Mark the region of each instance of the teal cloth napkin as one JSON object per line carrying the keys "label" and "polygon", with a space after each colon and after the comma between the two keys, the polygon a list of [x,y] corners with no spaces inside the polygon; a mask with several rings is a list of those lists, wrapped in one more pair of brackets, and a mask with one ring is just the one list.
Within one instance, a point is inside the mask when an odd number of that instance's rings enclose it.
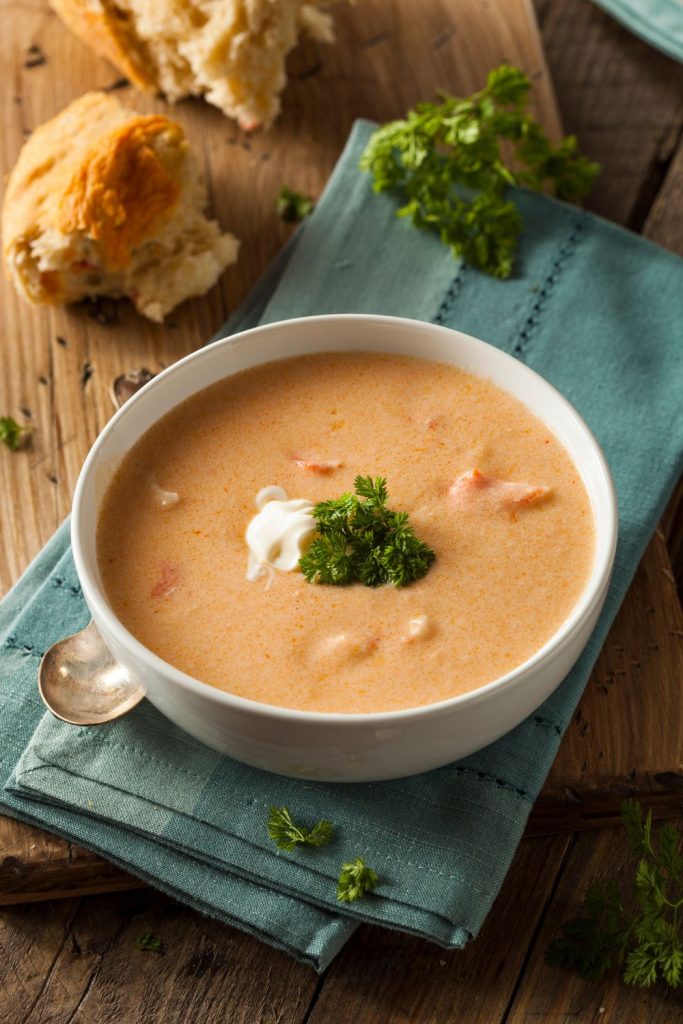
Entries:
{"label": "teal cloth napkin", "polygon": [[[120,722],[87,730],[67,726],[42,713],[35,686],[37,660],[47,644],[86,623],[87,617],[63,527],[0,608],[0,775],[4,810],[78,841],[203,911],[246,929],[322,970],[362,920],[421,934],[449,947],[460,947],[479,930],[506,873],[533,804],[640,557],[681,470],[683,459],[683,260],[578,209],[522,191],[515,194],[526,224],[515,278],[501,283],[455,262],[436,238],[396,219],[393,198],[373,195],[368,178],[357,170],[358,158],[373,126],[358,121],[319,206],[225,329],[231,331],[300,314],[358,311],[400,314],[449,325],[482,337],[528,363],[555,384],[582,412],[606,451],[619,493],[621,533],[612,586],[598,628],[571,674],[535,714],[495,744],[462,761],[425,775],[389,782],[348,786],[296,781],[257,771],[208,750],[168,722],[146,702]],[[336,824],[335,840],[323,850],[278,851],[266,835],[269,804],[285,804],[306,824],[325,816]],[[381,875],[377,892],[354,905],[337,905],[335,884],[341,862],[359,855]]]}
{"label": "teal cloth napkin", "polygon": [[631,31],[659,50],[679,61],[683,61],[683,0],[593,0],[600,6]]}

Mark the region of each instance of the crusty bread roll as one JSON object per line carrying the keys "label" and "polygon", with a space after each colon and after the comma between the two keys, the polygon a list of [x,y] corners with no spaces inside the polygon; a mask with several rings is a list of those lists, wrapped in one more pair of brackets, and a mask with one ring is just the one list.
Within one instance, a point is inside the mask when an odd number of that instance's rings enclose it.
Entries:
{"label": "crusty bread roll", "polygon": [[285,60],[302,31],[319,41],[333,41],[332,19],[316,7],[320,0],[50,0],[51,4],[70,29],[105,58],[113,62],[138,88],[161,91],[172,102],[187,96],[203,96],[247,130],[271,123],[281,109],[279,95],[286,82]]}
{"label": "crusty bread roll", "polygon": [[73,303],[89,296],[129,296],[138,311],[157,322],[182,300],[209,290],[227,265],[235,261],[239,243],[202,215],[206,197],[200,170],[180,125],[162,115],[142,116],[124,109],[114,97],[93,91],[78,99],[54,118],[35,130],[24,146],[8,182],[2,213],[3,250],[7,270],[22,295],[33,304]]}

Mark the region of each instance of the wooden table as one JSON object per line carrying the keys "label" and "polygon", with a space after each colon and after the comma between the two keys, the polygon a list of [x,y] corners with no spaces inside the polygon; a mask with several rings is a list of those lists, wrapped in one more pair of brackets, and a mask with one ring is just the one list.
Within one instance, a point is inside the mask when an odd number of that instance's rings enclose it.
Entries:
{"label": "wooden table", "polygon": [[[464,952],[444,952],[431,944],[377,928],[363,927],[321,979],[286,956],[146,889],[8,905],[0,914],[0,1021],[4,1024],[186,1021],[303,1024],[575,1022],[672,1024],[683,1019],[683,995],[628,989],[614,976],[594,985],[545,966],[542,958],[558,922],[573,913],[588,878],[625,871],[627,850],[620,829],[590,827],[613,824],[622,796],[636,792],[660,814],[680,818],[683,805],[683,726],[677,684],[683,677],[683,619],[672,568],[680,568],[682,530],[678,504],[673,502],[653,539],[570,729],[500,896],[479,938]],[[488,15],[495,0],[429,0],[430,15],[415,33],[432,34],[433,71],[380,60],[408,0],[364,0],[353,14],[339,11],[339,51],[306,46],[294,56],[285,117],[270,136],[246,137],[208,108],[193,103],[178,110],[197,142],[208,123],[214,138],[208,150],[213,207],[222,222],[247,238],[242,259],[206,301],[186,304],[164,329],[145,325],[124,306],[116,311],[120,326],[107,325],[109,306],[86,311],[29,311],[4,287],[0,415],[9,412],[38,425],[32,452],[21,460],[0,451],[0,591],[8,587],[67,512],[76,475],[89,444],[110,413],[107,388],[114,375],[141,363],[158,370],[210,336],[287,235],[272,213],[272,194],[281,180],[316,194],[333,164],[342,136],[357,113],[384,118],[401,113],[391,87],[401,79],[401,95],[428,96],[436,79],[454,89],[451,67],[457,54],[458,79],[473,89],[482,78],[462,38],[468,11]],[[588,205],[597,212],[683,254],[683,68],[640,43],[586,0],[536,0],[536,11],[564,128],[577,133],[585,150],[603,164],[603,175]],[[0,147],[5,167],[11,166],[20,137],[88,86],[116,85],[118,76],[60,29],[42,0],[0,1],[7,18],[0,43],[3,68],[15,67],[0,123]],[[137,885],[90,855],[38,832],[14,825],[0,833],[0,903],[46,896]],[[552,132],[560,126],[542,62],[525,51],[528,42],[516,28],[504,37],[500,57],[523,60],[537,80],[536,106]],[[355,84],[347,104],[325,103],[325,90],[351,74]],[[164,939],[164,956],[135,951],[136,936],[148,929]],[[47,74],[57,45],[67,70],[39,88],[33,75]],[[48,57],[47,69],[26,51],[34,44]],[[241,229],[231,221],[242,204],[249,220]],[[164,109],[160,102],[135,100],[139,107]],[[527,0],[496,0],[521,8]],[[314,132],[310,108],[317,103]]]}

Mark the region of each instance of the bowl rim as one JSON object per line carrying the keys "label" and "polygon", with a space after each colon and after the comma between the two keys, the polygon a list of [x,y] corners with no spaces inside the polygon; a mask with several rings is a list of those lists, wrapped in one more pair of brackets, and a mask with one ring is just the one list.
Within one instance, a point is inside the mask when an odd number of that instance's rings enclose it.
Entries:
{"label": "bowl rim", "polygon": [[[267,323],[217,339],[183,357],[163,370],[128,400],[113,416],[98,435],[83,463],[74,492],[71,520],[71,542],[75,566],[89,610],[106,619],[117,640],[143,668],[164,676],[190,693],[238,712],[302,724],[352,726],[388,726],[447,714],[459,707],[481,703],[521,682],[532,671],[567,648],[598,605],[602,602],[611,577],[618,536],[618,516],[616,492],[607,461],[593,433],[569,401],[539,373],[507,352],[477,337],[442,325],[407,317],[359,313],[344,313],[307,316]],[[600,551],[597,541],[591,575],[579,597],[557,630],[525,661],[508,672],[475,689],[432,703],[385,711],[365,712],[335,712],[313,711],[269,704],[225,691],[185,673],[150,650],[123,625],[107,602],[103,590],[91,579],[81,539],[84,491],[89,477],[96,467],[101,446],[134,405],[149,398],[156,388],[170,376],[183,372],[186,365],[205,358],[218,348],[238,344],[263,333],[312,321],[323,323],[338,320],[418,327],[445,335],[456,335],[489,351],[493,358],[513,364],[537,380],[574,423],[587,442],[598,469],[608,508],[602,524],[607,540]],[[275,358],[262,361],[253,366],[279,361]],[[538,413],[531,413],[555,431]],[[570,454],[580,471],[580,460]],[[170,406],[159,417],[166,415],[174,406]],[[208,381],[199,391],[215,382]]]}

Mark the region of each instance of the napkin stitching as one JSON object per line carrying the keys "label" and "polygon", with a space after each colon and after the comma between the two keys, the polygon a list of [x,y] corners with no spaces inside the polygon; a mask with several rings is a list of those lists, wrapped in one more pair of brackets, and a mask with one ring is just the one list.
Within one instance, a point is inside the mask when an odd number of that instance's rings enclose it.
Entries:
{"label": "napkin stitching", "polygon": [[[124,743],[120,740],[110,736],[90,736],[90,743],[100,747],[115,748],[133,753],[146,760],[173,770],[178,771],[200,781],[205,781],[205,774],[190,770],[175,763],[161,758],[157,755],[141,749],[133,745]],[[44,765],[50,765],[64,771],[68,771],[64,766],[43,760]],[[117,789],[121,788],[103,781],[101,784]],[[122,789],[121,792],[137,795],[129,790]],[[39,770],[40,766],[35,769],[24,769],[28,771]],[[91,781],[100,782],[100,780],[91,778]],[[91,777],[81,775],[80,777]]]}
{"label": "napkin stitching", "polygon": [[550,270],[538,291],[525,320],[514,341],[511,351],[518,357],[524,357],[529,349],[529,345],[534,335],[538,331],[541,315],[546,308],[551,297],[556,290],[557,283],[568,261],[573,254],[583,237],[584,227],[584,221],[576,220],[567,239],[560,244]]}
{"label": "napkin stitching", "polygon": [[41,658],[44,656],[45,652],[29,644],[20,642],[16,636],[12,635],[5,638],[2,642],[2,647],[22,653],[25,656],[31,656]]}
{"label": "napkin stitching", "polygon": [[[316,898],[310,898],[291,883],[281,881],[277,887],[269,880],[265,880],[270,895],[291,903],[301,900],[319,908],[321,899],[325,910],[358,921],[358,910],[362,910],[361,918],[383,926],[403,930],[403,926],[387,921],[379,912],[380,908],[368,906],[351,910],[336,903],[322,895]],[[172,850],[179,849],[183,854],[218,870],[226,871],[254,884],[262,884],[263,878],[235,860],[222,860],[208,851],[203,852],[206,860],[197,856],[197,850],[183,842],[131,824],[133,831]],[[408,861],[402,856],[377,851],[367,844],[359,852],[371,858],[376,865],[396,860],[449,881],[462,880],[462,873],[445,873],[418,861]],[[461,928],[471,939],[472,933],[442,911],[423,907],[398,896],[383,896],[380,890],[375,894],[383,899],[417,913],[429,915],[448,929],[450,934]],[[113,820],[93,807],[86,809],[30,790],[23,792],[19,782],[19,793],[27,799],[40,803],[46,801],[56,807],[71,807],[76,813],[105,822]],[[285,859],[296,868],[309,871],[324,882],[334,884],[337,876],[315,866],[300,864],[291,857],[285,857],[233,833],[239,842],[277,859]],[[165,804],[157,804],[163,809],[199,823],[220,835],[224,831],[214,824],[198,818],[189,811],[177,811]],[[42,765],[23,770],[25,776],[45,769],[55,768],[82,780],[83,774],[45,760]],[[99,786],[130,795],[127,791],[100,780],[92,780]],[[486,897],[486,891],[474,883],[470,883],[471,890]],[[252,910],[253,914],[272,923],[272,918],[257,910]],[[382,878],[382,882],[391,888],[394,884],[391,876]],[[413,934],[423,935],[421,929],[409,929]],[[296,934],[284,926],[290,935]]]}
{"label": "napkin stitching", "polygon": [[58,576],[59,577],[51,577],[51,581],[54,587],[61,589],[65,592],[79,598],[83,596],[81,587],[80,586],[68,583],[66,579]]}
{"label": "napkin stitching", "polygon": [[[45,652],[27,643],[23,643],[13,635],[3,640],[1,646],[11,650],[15,650],[27,656],[42,658]],[[558,735],[562,735],[562,728],[556,723],[551,720],[539,715],[534,715],[532,720],[536,725],[551,729]],[[123,744],[107,737],[102,737],[101,742],[119,746],[123,749],[128,749],[143,753],[139,748],[127,747]],[[502,786],[515,789],[510,784],[493,776],[482,773],[480,777],[495,781]],[[521,795],[529,796],[524,790],[515,790]],[[465,772],[466,768],[458,767],[458,772]],[[163,763],[168,765],[168,762],[158,762]],[[69,588],[73,594],[73,588]]]}
{"label": "napkin stitching", "polygon": [[531,795],[524,789],[513,784],[490,773],[475,769],[468,766],[455,764],[454,768],[456,775],[467,775],[476,777],[480,781],[494,782],[497,788],[508,790],[525,799],[532,803]]}
{"label": "napkin stitching", "polygon": [[[101,747],[116,748],[136,754],[142,758],[155,763],[184,773],[199,780],[204,780],[204,774],[191,771],[176,764],[163,759],[152,753],[109,735],[94,736],[90,735],[90,742]],[[498,788],[507,790],[533,803],[533,799],[528,791],[490,773],[464,765],[453,764],[444,770],[452,770],[458,775],[468,775],[476,778],[481,781],[494,783]],[[553,727],[557,731],[559,727],[548,721],[543,723]],[[126,789],[122,792],[131,792]]]}
{"label": "napkin stitching", "polygon": [[[179,808],[158,800],[149,800],[143,794],[122,788],[117,784],[84,774],[83,769],[75,770],[41,756],[41,764],[24,768],[16,781],[19,791],[25,797],[39,802],[46,799],[45,795],[38,787],[35,792],[21,780],[33,775],[39,775],[45,770],[53,769],[78,779],[85,779],[99,787],[129,796],[153,808],[157,807],[187,820],[196,822],[219,835],[227,833],[225,828],[197,815],[194,810]],[[285,857],[267,846],[234,832],[228,834],[245,846],[254,848],[267,856],[286,860],[296,868],[305,868],[325,881],[335,881],[335,875],[317,866],[304,864],[290,856]],[[462,877],[461,873],[444,872],[419,860],[407,860],[402,853],[399,859],[410,866],[448,880],[454,880]],[[133,830],[172,847],[177,846],[191,854],[194,848],[181,841],[153,833],[147,828],[132,824]],[[372,857],[375,863],[397,860],[396,856],[389,852],[383,852],[367,843],[361,852]],[[227,862],[207,852],[209,859],[221,865],[227,865],[234,870],[256,880],[259,876],[253,875],[242,865],[231,860]],[[96,806],[88,806],[87,814],[104,821],[109,820],[108,814],[99,812]],[[454,921],[435,910],[428,911],[454,927]],[[404,899],[393,900],[418,911],[424,909]],[[484,896],[485,891],[472,882],[470,888]],[[48,797],[57,806],[63,806],[60,800]],[[395,838],[406,839],[401,833],[394,832]],[[78,806],[64,799],[64,806]],[[87,813],[85,808],[78,808],[80,813]],[[264,808],[270,805],[258,801]],[[169,766],[168,762],[158,762]],[[281,883],[288,890],[286,883]]]}
{"label": "napkin stitching", "polygon": [[[311,950],[311,942],[303,951],[296,939],[296,935],[288,927],[267,917],[263,911],[252,910],[253,915],[268,922],[272,926],[277,923],[287,934],[293,936],[295,942],[288,944],[282,940],[280,931],[275,932],[270,928],[258,931],[259,926],[246,923],[235,913],[219,908],[218,918],[261,938],[265,935],[270,938],[277,947],[283,949],[301,961],[320,965],[320,955]],[[187,892],[173,884],[169,878],[158,879],[154,874],[146,871],[138,866],[132,869],[130,864],[107,849],[101,847],[93,840],[89,838],[88,843],[90,849],[104,858],[183,902],[187,901]],[[200,912],[214,918],[217,913],[216,906],[202,896],[193,894],[193,904]],[[50,823],[50,831],[72,842],[78,842],[67,828]],[[23,808],[21,819],[40,828],[45,828],[45,823],[38,817]],[[296,906],[298,898],[269,887],[269,894]],[[321,912],[329,916],[329,910],[326,906]],[[185,854],[189,860],[198,860],[190,854]],[[470,939],[473,934],[463,928]],[[211,865],[207,865],[214,871],[219,872]],[[312,904],[316,909],[321,910],[316,904]],[[253,884],[250,880],[245,878],[249,884]]]}
{"label": "napkin stitching", "polygon": [[[412,866],[417,866],[422,870],[450,880],[460,878],[461,874],[448,873],[429,866],[420,861],[410,861],[401,856],[402,862]],[[381,852],[371,845],[367,845],[362,852],[371,854],[373,861],[377,862],[381,859],[391,859],[391,854]],[[190,818],[221,832],[226,831],[222,828],[203,818],[197,816],[194,812],[178,811],[177,813],[185,815]],[[405,832],[394,829],[384,829],[383,834],[391,836],[401,843],[406,843],[410,841]],[[243,842],[253,845],[267,853],[273,853],[268,847],[263,847],[234,833],[230,833]],[[458,797],[459,803],[480,807],[477,801],[463,797]],[[263,809],[268,809],[273,805],[256,798],[252,798],[250,804],[258,803]],[[446,841],[442,842],[434,841],[431,848],[440,850],[447,845]],[[296,866],[304,866],[290,854],[285,859]],[[472,849],[477,850],[476,845],[460,837],[460,842]],[[472,883],[472,890],[483,894],[484,890]],[[323,872],[312,869],[323,877],[331,877]],[[415,906],[403,900],[405,906]],[[281,857],[284,855],[276,852],[275,857]],[[305,866],[310,869],[309,865]]]}
{"label": "napkin stitching", "polygon": [[447,321],[457,298],[462,288],[466,273],[465,265],[463,262],[451,283],[441,303],[433,321],[435,324],[442,325]]}
{"label": "napkin stitching", "polygon": [[533,715],[533,722],[539,726],[552,729],[559,737],[563,734],[563,730],[561,726],[555,722],[540,715]]}
{"label": "napkin stitching", "polygon": [[[124,743],[110,736],[92,737],[91,742],[102,747],[115,748],[134,753],[147,760],[181,772],[193,778],[200,780],[204,778],[203,774],[188,770],[132,745]],[[475,769],[462,765],[454,765],[449,768],[458,775],[468,775],[482,782],[494,783],[497,788],[511,792],[529,802],[534,802],[528,791],[490,773]],[[42,658],[45,652],[25,643],[19,642],[15,636],[6,638],[2,643],[2,647],[20,652],[25,656]],[[536,725],[553,730],[558,736],[562,736],[562,729],[555,723],[536,714],[532,719]]]}

